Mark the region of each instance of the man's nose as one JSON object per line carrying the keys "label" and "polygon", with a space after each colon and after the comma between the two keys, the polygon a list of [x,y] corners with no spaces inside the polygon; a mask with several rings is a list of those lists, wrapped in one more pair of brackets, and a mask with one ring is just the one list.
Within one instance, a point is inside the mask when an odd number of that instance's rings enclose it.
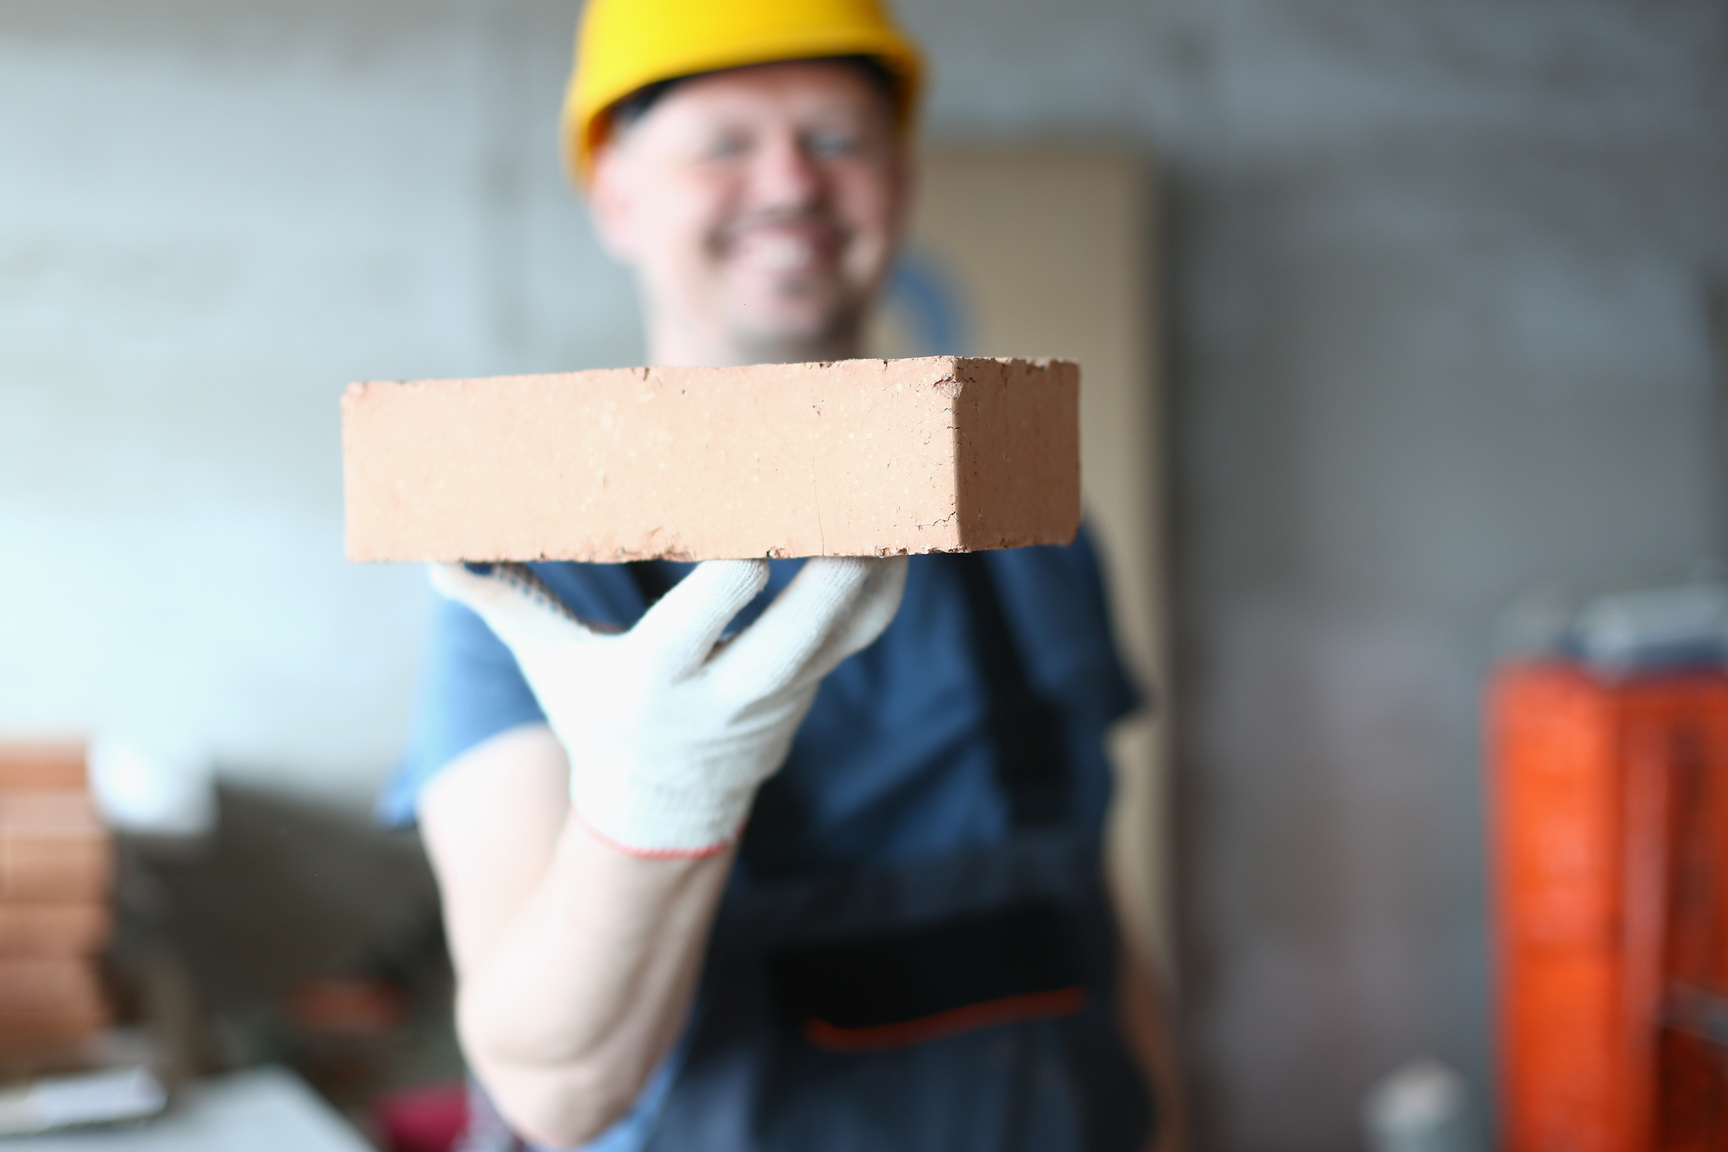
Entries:
{"label": "man's nose", "polygon": [[821,201],[825,185],[822,169],[797,134],[777,134],[758,153],[751,177],[757,209],[789,210],[806,209]]}

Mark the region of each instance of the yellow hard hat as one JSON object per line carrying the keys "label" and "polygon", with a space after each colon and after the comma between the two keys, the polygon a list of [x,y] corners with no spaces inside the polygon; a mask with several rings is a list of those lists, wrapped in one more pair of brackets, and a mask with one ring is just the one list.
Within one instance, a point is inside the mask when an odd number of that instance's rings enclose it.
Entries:
{"label": "yellow hard hat", "polygon": [[578,31],[575,65],[566,94],[561,123],[561,141],[567,167],[579,186],[586,183],[592,154],[607,132],[607,111],[621,99],[650,84],[702,72],[806,58],[858,55],[878,59],[895,80],[901,124],[909,123],[922,85],[922,62],[916,47],[893,23],[880,0],[588,0]]}

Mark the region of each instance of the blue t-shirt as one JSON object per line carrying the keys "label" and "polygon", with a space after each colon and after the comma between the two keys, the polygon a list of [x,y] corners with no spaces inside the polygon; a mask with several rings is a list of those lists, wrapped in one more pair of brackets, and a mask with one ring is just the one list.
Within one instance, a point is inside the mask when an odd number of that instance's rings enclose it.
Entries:
{"label": "blue t-shirt", "polygon": [[[1009,812],[998,781],[986,679],[971,634],[973,622],[958,570],[942,556],[912,557],[904,598],[894,621],[875,644],[845,661],[826,678],[780,772],[762,787],[747,826],[734,885],[865,865],[909,861],[999,840],[1009,832]],[[1095,554],[1084,534],[1068,547],[1032,547],[989,553],[984,557],[1032,689],[1062,711],[1070,772],[1067,812],[1088,832],[1100,833],[1111,787],[1103,740],[1107,726],[1133,709],[1138,699],[1114,647]],[[470,610],[445,601],[439,604],[407,755],[379,806],[389,823],[411,823],[424,784],[455,757],[507,729],[543,721],[543,714],[509,651]],[[530,566],[547,587],[581,618],[628,628],[645,608],[637,582],[626,566],[543,563]],[[636,1148],[628,1132],[645,1128],[673,1073],[664,1067],[632,1116],[593,1147]],[[742,628],[788,583],[803,561],[772,561],[770,586],[735,622]],[[655,562],[653,575],[668,585],[690,565]]]}

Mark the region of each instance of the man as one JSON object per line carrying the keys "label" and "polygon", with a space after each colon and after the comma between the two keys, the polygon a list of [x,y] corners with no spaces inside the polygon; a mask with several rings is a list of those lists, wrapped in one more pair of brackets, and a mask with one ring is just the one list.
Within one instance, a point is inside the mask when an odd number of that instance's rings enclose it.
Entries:
{"label": "man", "polygon": [[[1121,1038],[1111,923],[1102,898],[1098,846],[1109,781],[1100,737],[1135,701],[1111,647],[1095,562],[1083,539],[1072,546],[974,556],[436,569],[433,581],[445,595],[408,766],[386,808],[417,813],[442,891],[458,982],[458,1027],[471,1068],[509,1126],[537,1147],[615,1149],[1131,1149],[1146,1143],[1150,1102]],[[909,136],[921,76],[917,52],[871,0],[590,0],[564,125],[568,157],[607,249],[635,272],[654,364],[832,361],[861,354],[861,324],[892,260],[910,195]]]}

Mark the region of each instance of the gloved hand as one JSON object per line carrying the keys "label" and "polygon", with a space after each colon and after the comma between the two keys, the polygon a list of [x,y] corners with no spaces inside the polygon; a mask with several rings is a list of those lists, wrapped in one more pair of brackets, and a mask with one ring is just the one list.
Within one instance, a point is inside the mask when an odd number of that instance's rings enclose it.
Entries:
{"label": "gloved hand", "polygon": [[767,584],[769,566],[761,560],[703,562],[673,587],[626,633],[606,633],[581,622],[548,595],[524,568],[499,564],[483,576],[461,565],[433,565],[434,588],[478,613],[513,654],[571,762],[571,798],[579,815],[594,831],[630,853],[647,856],[699,856],[722,850],[739,834],[759,783],[779,769],[825,675],[845,658],[872,643],[892,619],[904,589],[907,559],[812,558],[752,625],[721,644],[727,623]]}

